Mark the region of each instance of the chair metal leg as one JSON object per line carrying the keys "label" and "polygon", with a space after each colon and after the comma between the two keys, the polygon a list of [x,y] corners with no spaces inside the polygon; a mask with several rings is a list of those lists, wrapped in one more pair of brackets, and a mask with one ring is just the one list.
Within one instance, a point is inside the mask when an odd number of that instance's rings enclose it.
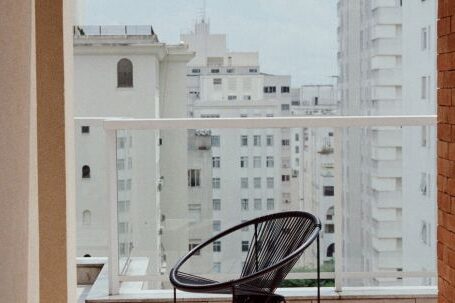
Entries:
{"label": "chair metal leg", "polygon": [[176,289],[174,286],[173,293],[174,299],[174,303],[176,303],[176,298],[177,300],[176,293]]}
{"label": "chair metal leg", "polygon": [[320,242],[319,233],[317,236],[317,293],[318,301],[316,302],[320,303]]}

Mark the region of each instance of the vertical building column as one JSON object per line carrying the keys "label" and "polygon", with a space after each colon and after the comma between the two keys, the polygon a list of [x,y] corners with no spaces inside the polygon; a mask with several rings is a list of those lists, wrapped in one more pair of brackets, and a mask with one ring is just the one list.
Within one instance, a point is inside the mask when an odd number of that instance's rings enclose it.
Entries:
{"label": "vertical building column", "polygon": [[437,179],[438,193],[438,269],[439,280],[438,282],[439,290],[439,302],[455,302],[455,59],[455,1],[449,0],[439,0],[438,41],[438,154],[438,175]]}
{"label": "vertical building column", "polygon": [[71,0],[41,0],[35,2],[36,24],[37,114],[38,170],[39,228],[40,302],[71,302],[76,300],[75,257],[75,239],[74,174],[74,162],[73,117],[71,97],[72,67],[73,54],[72,49],[72,25]]}
{"label": "vertical building column", "polygon": [[0,165],[2,173],[0,177],[0,302],[38,302],[39,291],[38,286],[38,229],[36,143],[36,107],[35,84],[34,39],[34,1],[2,0],[0,4],[0,106]]}

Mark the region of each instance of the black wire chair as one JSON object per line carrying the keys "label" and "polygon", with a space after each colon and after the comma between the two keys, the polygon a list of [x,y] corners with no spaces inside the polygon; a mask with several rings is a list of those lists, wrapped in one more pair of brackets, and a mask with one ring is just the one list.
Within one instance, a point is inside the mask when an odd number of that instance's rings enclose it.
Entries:
{"label": "black wire chair", "polygon": [[[188,292],[225,294],[232,294],[232,302],[239,303],[271,303],[286,302],[284,297],[274,293],[276,289],[282,282],[308,246],[316,240],[317,244],[317,298],[320,303],[320,251],[319,234],[321,227],[320,220],[312,214],[299,211],[290,211],[271,214],[247,221],[226,230],[213,237],[192,249],[189,253],[181,258],[170,272],[170,280],[174,288],[174,302],[177,302],[176,289]],[[231,281],[221,282],[183,272],[179,269],[193,256],[199,253],[201,249],[211,244],[215,241],[246,227],[254,225],[254,232],[241,273],[239,278]]]}

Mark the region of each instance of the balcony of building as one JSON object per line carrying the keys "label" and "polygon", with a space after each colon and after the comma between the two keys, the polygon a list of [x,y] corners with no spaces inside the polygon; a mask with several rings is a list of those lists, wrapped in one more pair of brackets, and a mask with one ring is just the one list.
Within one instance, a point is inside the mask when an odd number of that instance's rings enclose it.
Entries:
{"label": "balcony of building", "polygon": [[[435,116],[332,117],[238,118],[173,119],[120,119],[114,118],[76,119],[76,130],[82,125],[95,125],[102,128],[106,137],[102,148],[108,156],[103,158],[106,163],[103,173],[109,181],[105,199],[110,206],[109,223],[111,234],[108,260],[81,258],[78,270],[91,272],[79,275],[92,282],[91,286],[83,286],[88,282],[80,282],[81,295],[86,295],[86,302],[171,302],[173,294],[168,278],[168,273],[176,258],[186,252],[188,248],[185,243],[181,248],[170,248],[166,233],[183,234],[189,230],[197,230],[201,239],[242,219],[249,219],[258,208],[264,211],[277,211],[286,209],[306,209],[298,197],[293,198],[285,205],[280,189],[288,193],[297,191],[299,178],[322,168],[331,168],[331,186],[314,179],[312,198],[325,199],[325,204],[310,204],[313,208],[334,206],[334,212],[329,219],[330,230],[324,230],[323,238],[339,248],[353,243],[372,242],[357,250],[369,251],[373,267],[364,266],[353,269],[350,264],[363,263],[354,250],[322,251],[323,257],[332,256],[335,266],[322,274],[331,283],[322,292],[324,300],[354,302],[436,302],[436,269],[434,263],[422,268],[418,260],[430,256],[418,254],[412,265],[407,265],[403,254],[408,252],[401,243],[411,246],[421,241],[419,233],[403,241],[403,234],[411,222],[403,222],[402,213],[408,206],[401,193],[401,168],[396,146],[400,144],[402,133],[395,129],[435,124]],[[146,153],[133,160],[133,176],[157,161],[165,183],[158,193],[154,191],[148,193],[152,198],[159,194],[153,211],[166,218],[156,225],[157,241],[163,241],[161,249],[156,251],[139,235],[146,230],[135,222],[135,214],[125,215],[125,209],[120,207],[120,196],[127,194],[118,188],[118,178],[126,173],[114,165],[122,155],[137,153],[141,145],[134,139],[148,137],[153,143],[158,136],[162,142],[154,153]],[[359,197],[369,197],[364,200],[357,198],[346,205],[343,190],[339,185],[349,181],[343,171],[343,166],[353,166],[347,161],[344,143],[353,138],[343,131],[347,128],[359,128],[366,139],[377,145],[370,149],[371,164],[371,190],[365,189]],[[312,128],[331,129],[334,144],[329,146],[335,162],[319,164],[291,178],[292,162],[288,154],[296,154],[289,133]],[[180,151],[194,158],[198,167],[193,167],[187,183],[186,167],[180,168],[165,159],[177,159],[176,149],[168,149],[168,144],[176,138],[188,138]],[[216,199],[224,200],[223,190],[231,196],[236,196],[235,187],[241,188],[238,201],[239,210],[231,221],[216,223],[224,218],[216,210],[226,208],[225,204],[214,204]],[[277,290],[291,302],[315,302],[315,287],[284,287]],[[290,281],[315,280],[314,261],[308,256],[288,277]],[[178,292],[178,298],[187,302],[229,302],[231,297]],[[176,208],[169,209],[174,194],[184,199],[197,199],[201,205],[190,204],[189,215],[176,215],[170,211],[181,212]],[[350,226],[350,218],[340,215],[347,212],[356,216],[367,200],[371,209],[358,224]],[[234,250],[219,255],[215,252],[201,253],[201,260],[221,262],[238,251]],[[235,271],[214,271],[210,265],[205,274],[218,280],[233,279]],[[283,157],[254,156],[246,150],[257,151],[262,144],[266,150],[282,153]],[[127,144],[120,149],[116,142],[123,137],[132,137],[134,142],[133,148]],[[276,199],[262,198],[262,206],[257,206],[253,195],[264,193]],[[119,225],[119,218],[126,218],[135,227],[131,230]],[[134,190],[150,189],[148,185],[132,185],[131,197],[135,196]],[[324,223],[327,219],[326,209],[316,210]],[[210,213],[204,213],[205,203],[213,208],[213,223]],[[274,177],[275,187],[265,182],[268,174]],[[356,234],[356,229],[368,231],[368,238]],[[101,271],[95,280],[87,278],[96,270]],[[145,183],[155,182],[153,176],[143,179]],[[249,179],[242,171],[254,171]],[[246,193],[253,193],[251,197],[240,197]],[[177,174],[178,169],[184,172],[183,177]],[[151,157],[155,152],[160,155],[155,159]],[[199,146],[211,146],[202,151]],[[314,250],[309,250],[309,256],[314,256]],[[229,268],[236,268],[237,263],[232,263]],[[208,177],[204,167],[210,171]],[[359,202],[358,210],[353,206]],[[204,267],[204,261],[197,268]]]}

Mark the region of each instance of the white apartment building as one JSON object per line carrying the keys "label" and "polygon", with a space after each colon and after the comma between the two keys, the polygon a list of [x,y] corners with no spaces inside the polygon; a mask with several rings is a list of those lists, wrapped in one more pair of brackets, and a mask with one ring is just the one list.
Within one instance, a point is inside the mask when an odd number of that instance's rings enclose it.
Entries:
{"label": "white apartment building", "polygon": [[[113,26],[87,27],[74,28],[74,66],[75,116],[87,118],[77,122],[75,138],[76,142],[76,166],[80,172],[76,183],[77,211],[77,256],[108,256],[109,222],[108,177],[106,136],[102,125],[94,122],[93,118],[106,117],[141,118],[186,117],[185,93],[186,89],[185,75],[187,62],[194,56],[182,45],[168,45],[160,43],[151,26]],[[166,228],[163,234],[163,225],[177,226],[186,220],[186,208],[181,209],[187,196],[186,159],[187,151],[186,132],[118,131],[117,136],[117,151],[119,260],[120,274],[136,274],[157,273],[165,266],[166,248],[182,253],[187,250],[187,243],[172,241],[177,233],[181,235],[186,229]],[[141,272],[132,272],[134,266],[128,266],[127,259],[141,262]],[[173,157],[176,152],[180,157]]]}
{"label": "white apartment building", "polygon": [[[321,239],[321,260],[325,263],[330,263],[334,261],[335,242],[334,237],[334,156],[334,152],[333,129],[327,128],[305,128],[303,136],[304,143],[302,156],[303,160],[303,190],[304,196],[303,209],[312,212],[320,218],[322,226]],[[336,90],[333,85],[304,85],[299,89],[301,104],[292,107],[293,115],[300,116],[328,116],[338,114],[338,110]],[[312,256],[306,260],[305,265],[315,267],[315,247],[312,247]]]}
{"label": "white apartment building", "polygon": [[[434,184],[434,130],[427,128],[404,128],[376,127],[367,129],[347,129],[344,134],[344,231],[344,270],[366,272],[411,270],[416,271],[435,271],[434,264],[421,264],[422,255],[434,258],[435,246],[430,239],[435,233],[434,205],[435,201]],[[435,50],[435,14],[425,14],[430,10],[435,10],[435,1],[367,0],[340,0],[338,4],[339,24],[339,52],[341,108],[343,115],[377,115],[434,114],[435,87],[434,83],[435,59],[430,49]],[[348,280],[349,285],[398,285],[410,282],[394,278]],[[417,161],[424,158],[429,161]]]}
{"label": "white apartment building", "polygon": [[[437,215],[435,210],[437,192],[436,187],[436,128],[427,126],[425,127],[408,127],[403,129],[403,221],[407,223],[403,225],[403,271],[436,271],[436,237]],[[436,93],[437,85],[436,64],[437,42],[437,0],[426,0],[424,1],[403,1],[403,112],[417,115],[436,114]],[[404,283],[414,285],[418,283],[425,285],[434,285],[438,282],[431,278],[421,278],[419,279],[408,279]]]}
{"label": "white apartment building", "polygon": [[[292,131],[288,129],[211,129],[211,148],[212,166],[208,172],[201,166],[189,159],[189,169],[193,169],[202,179],[212,176],[212,188],[211,199],[200,199],[199,205],[188,205],[192,217],[199,218],[205,215],[194,214],[195,210],[212,209],[212,223],[211,230],[213,234],[248,219],[279,210],[300,209],[303,193],[300,187],[301,182],[299,174],[300,162],[294,160],[302,151],[302,131]],[[188,63],[188,116],[196,118],[267,117],[291,115],[291,102],[290,77],[264,74],[260,72],[258,52],[229,52],[226,45],[226,34],[210,34],[208,23],[203,20],[195,25],[194,32],[182,35],[181,40],[188,44],[190,50],[195,52],[196,56]],[[242,269],[241,255],[248,251],[252,230],[245,230],[232,238],[214,244],[211,272],[230,273],[237,273]]]}

